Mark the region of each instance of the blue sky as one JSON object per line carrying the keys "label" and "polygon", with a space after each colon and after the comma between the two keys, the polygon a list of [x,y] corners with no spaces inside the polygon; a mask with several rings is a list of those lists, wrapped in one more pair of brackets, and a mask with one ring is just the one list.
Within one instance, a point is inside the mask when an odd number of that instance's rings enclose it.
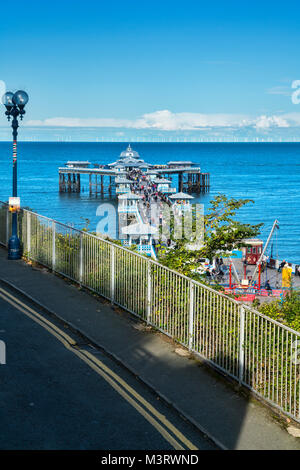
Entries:
{"label": "blue sky", "polygon": [[[38,135],[47,130],[49,136],[54,127],[63,135],[64,130],[75,126],[78,139],[83,135],[81,128],[112,128],[126,133],[126,129],[144,129],[182,132],[201,129],[207,136],[215,130],[243,128],[245,137],[251,127],[260,133],[265,131],[274,136],[289,129],[297,137],[300,124],[300,107],[291,102],[292,82],[300,78],[299,55],[300,33],[300,6],[295,2],[257,2],[217,1],[213,2],[164,0],[147,2],[137,1],[59,1],[45,2],[16,0],[13,4],[1,5],[2,17],[0,36],[1,64],[1,78],[9,89],[25,88],[30,95],[24,130],[30,138],[33,130]],[[0,126],[6,125],[4,118],[0,116]]]}

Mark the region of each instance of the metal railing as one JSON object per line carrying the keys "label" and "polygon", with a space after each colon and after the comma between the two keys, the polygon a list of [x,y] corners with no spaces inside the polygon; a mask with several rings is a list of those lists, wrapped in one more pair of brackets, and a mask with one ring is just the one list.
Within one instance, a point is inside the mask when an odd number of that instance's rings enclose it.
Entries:
{"label": "metal railing", "polygon": [[[231,298],[164,266],[153,260],[108,241],[27,210],[22,210],[19,215],[19,234],[23,248],[24,257],[39,263],[97,293],[129,311],[164,333],[253,391],[262,398],[296,420],[300,423],[300,394],[299,379],[300,373],[296,358],[297,352],[296,344],[300,337],[299,333],[249,307],[242,304]],[[7,246],[11,222],[7,204],[0,202],[0,244]]]}

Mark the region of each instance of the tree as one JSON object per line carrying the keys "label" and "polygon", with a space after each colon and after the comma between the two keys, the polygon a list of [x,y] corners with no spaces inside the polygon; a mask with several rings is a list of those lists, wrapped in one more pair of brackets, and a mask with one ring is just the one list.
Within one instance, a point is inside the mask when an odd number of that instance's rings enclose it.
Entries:
{"label": "tree", "polygon": [[[159,261],[171,268],[191,277],[196,277],[193,270],[197,267],[197,260],[200,258],[207,258],[211,260],[216,257],[227,257],[233,249],[237,249],[245,246],[244,239],[255,237],[260,233],[260,229],[263,224],[254,225],[241,223],[235,219],[236,212],[245,205],[255,201],[248,199],[242,199],[228,198],[224,195],[219,195],[211,199],[207,214],[204,215],[204,235],[203,246],[199,249],[193,250],[187,249],[187,244],[191,244],[192,240],[183,239],[175,240],[172,232],[171,237],[175,243],[173,249],[168,249],[161,245],[158,250]],[[196,240],[195,234],[193,239]]]}

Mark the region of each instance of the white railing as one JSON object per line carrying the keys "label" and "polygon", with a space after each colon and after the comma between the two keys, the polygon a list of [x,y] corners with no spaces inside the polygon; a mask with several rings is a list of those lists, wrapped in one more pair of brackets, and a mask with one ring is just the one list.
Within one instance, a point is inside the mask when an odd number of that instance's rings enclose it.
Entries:
{"label": "white railing", "polygon": [[[299,366],[296,359],[296,342],[300,340],[300,333],[291,329],[251,308],[241,304],[233,299],[162,265],[153,260],[115,244],[27,210],[22,210],[19,215],[19,236],[22,243],[24,256],[39,263],[97,293],[129,311],[180,343],[215,367],[224,372],[288,415],[300,422],[300,407]],[[6,247],[11,229],[11,219],[7,204],[0,202],[0,243]]]}

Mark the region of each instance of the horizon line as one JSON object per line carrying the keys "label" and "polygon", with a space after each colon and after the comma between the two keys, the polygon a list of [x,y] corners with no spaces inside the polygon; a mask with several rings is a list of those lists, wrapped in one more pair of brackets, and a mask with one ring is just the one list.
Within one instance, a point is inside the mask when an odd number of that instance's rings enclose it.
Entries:
{"label": "horizon line", "polygon": [[[17,143],[39,143],[68,144],[81,143],[100,144],[104,144],[108,143],[113,144],[154,144],[213,144],[300,144],[300,138],[296,141],[286,140],[278,140],[266,141],[268,140],[257,141],[251,140],[253,141],[234,141],[230,140],[222,141],[214,141],[210,140],[204,141],[165,141],[155,140],[151,141],[129,140],[131,139],[118,141],[114,140],[106,140],[102,141],[92,140],[28,140],[18,139]],[[0,138],[0,143],[6,143],[11,144],[13,140],[1,140]]]}

